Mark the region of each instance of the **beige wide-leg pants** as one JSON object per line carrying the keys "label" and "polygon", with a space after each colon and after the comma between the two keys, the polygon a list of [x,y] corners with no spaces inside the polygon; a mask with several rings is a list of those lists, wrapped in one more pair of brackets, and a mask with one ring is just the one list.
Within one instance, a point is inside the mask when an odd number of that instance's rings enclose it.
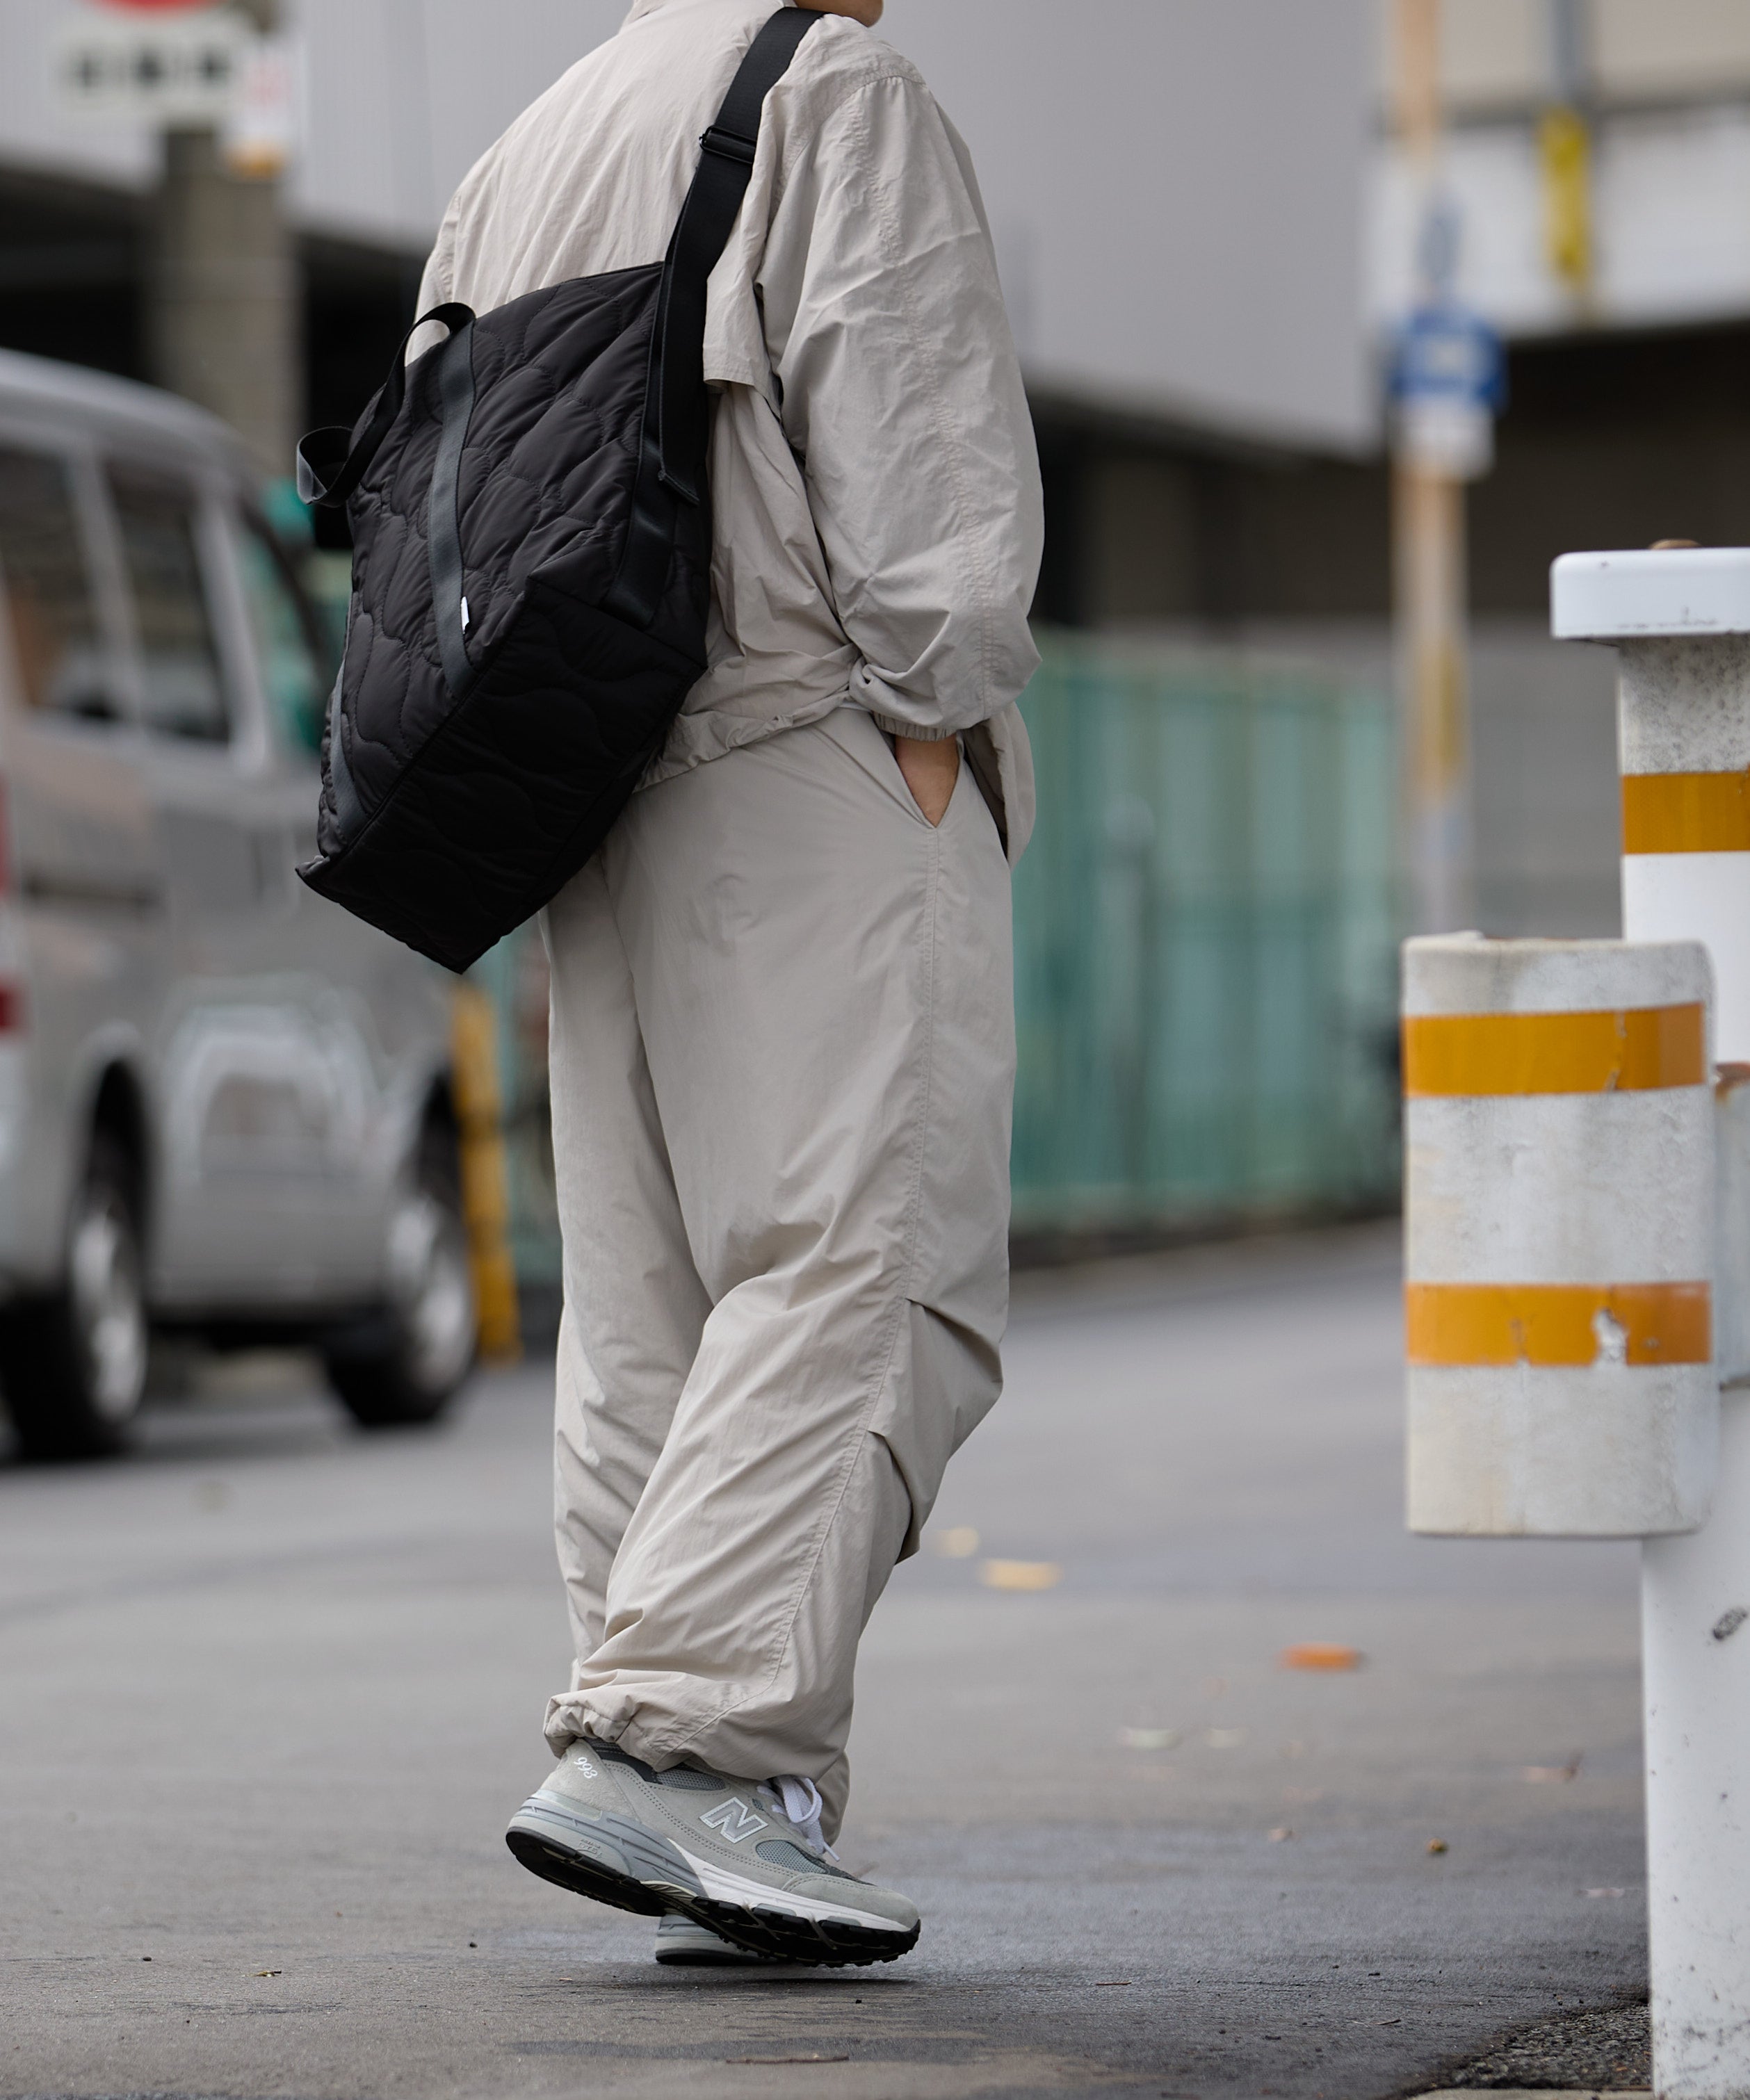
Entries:
{"label": "beige wide-leg pants", "polygon": [[780,732],[639,793],[601,852],[545,915],[552,973],[551,1092],[566,1290],[557,1366],[556,1529],[577,1655],[571,1688],[550,1701],[546,1732],[555,1753],[585,1732],[665,1768],[686,1758],[750,1780],[794,1772],[820,1785],[829,1836],[842,1814],[857,1640],[897,1559],[915,1549],[949,1457],[997,1399],[1007,1295],[1008,1147],[1014,1061],[1009,874],[994,822],[966,765],[939,827],[924,819],[873,721],[848,707],[813,726]]}

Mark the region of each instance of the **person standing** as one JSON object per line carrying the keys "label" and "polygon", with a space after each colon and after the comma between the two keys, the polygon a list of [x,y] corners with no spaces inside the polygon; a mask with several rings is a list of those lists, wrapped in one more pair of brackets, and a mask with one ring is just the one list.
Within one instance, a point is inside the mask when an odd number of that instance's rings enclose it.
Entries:
{"label": "person standing", "polygon": [[[915,1551],[948,1458],[997,1398],[1007,1296],[1008,1146],[1014,1057],[1009,875],[1032,822],[1032,763],[1015,701],[1038,661],[1027,625],[1043,529],[1032,428],[970,156],[912,64],[871,33],[882,0],[813,0],[819,16],[767,99],[747,197],[709,285],[704,368],[715,400],[709,457],[714,534],[709,663],[644,783],[601,850],[548,907],[554,1145],[565,1264],[556,1411],[556,1534],[575,1643],[574,1668],[545,1719],[555,1770],[511,1822],[507,1842],[533,1870],[590,1897],[661,1917],[659,1957],[842,1963],[895,1958],[917,1942],[919,1915],[905,1897],[849,1876],[830,1851],[848,1796],[847,1740],[858,1639],[897,1560]],[[624,25],[524,114],[462,183],[427,267],[421,311],[457,300],[483,312],[567,278],[647,265],[662,254],[718,105],[775,0],[636,0]]]}

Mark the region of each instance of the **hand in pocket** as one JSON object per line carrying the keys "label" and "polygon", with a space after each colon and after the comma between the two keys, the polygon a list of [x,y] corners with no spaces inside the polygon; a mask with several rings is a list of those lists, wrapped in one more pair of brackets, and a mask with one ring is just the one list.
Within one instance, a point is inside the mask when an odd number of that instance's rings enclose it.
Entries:
{"label": "hand in pocket", "polygon": [[897,764],[920,810],[932,827],[939,826],[947,811],[957,780],[961,761],[960,744],[957,737],[929,741],[895,735],[893,742]]}

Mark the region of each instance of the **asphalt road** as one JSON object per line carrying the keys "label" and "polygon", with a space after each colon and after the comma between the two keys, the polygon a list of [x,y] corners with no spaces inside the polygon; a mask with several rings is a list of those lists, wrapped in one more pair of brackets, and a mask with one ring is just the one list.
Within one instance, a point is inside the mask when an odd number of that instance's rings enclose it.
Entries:
{"label": "asphalt road", "polygon": [[[455,1425],[436,1433],[361,1438],[287,1366],[257,1365],[157,1414],[138,1457],[103,1469],[0,1471],[0,2094],[298,2096],[300,2100],[604,2094],[916,2100],[1056,2092],[1365,2099],[1428,2087],[1514,2029],[1568,2008],[1609,2005],[1645,1982],[1633,1549],[1412,1542],[1400,1530],[1397,1295],[1392,1235],[1372,1229],[1177,1256],[1028,1284],[1017,1311],[1005,1401],[953,1467],[935,1520],[934,1549],[898,1573],[864,1648],[847,1862],[913,1892],[926,1915],[921,1948],[890,1970],[712,1978],[653,1966],[647,1925],[586,1904],[526,1875],[502,1846],[503,1822],[546,1768],[538,1720],[564,1665],[564,1626],[547,1536],[546,1377],[537,1367],[481,1379]],[[1289,1643],[1351,1643],[1359,1671],[1311,1674],[1278,1666]],[[1060,1564],[1054,1587],[996,1590],[980,1580],[989,1559]]]}

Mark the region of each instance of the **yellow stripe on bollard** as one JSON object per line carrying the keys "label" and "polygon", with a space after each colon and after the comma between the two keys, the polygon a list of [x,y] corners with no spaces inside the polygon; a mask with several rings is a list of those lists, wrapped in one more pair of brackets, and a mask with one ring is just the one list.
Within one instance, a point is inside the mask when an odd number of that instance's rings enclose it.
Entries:
{"label": "yellow stripe on bollard", "polygon": [[488,1361],[514,1362],[521,1355],[520,1318],[515,1268],[509,1237],[509,1193],[497,1052],[496,1016],[491,1000],[479,986],[464,982],[454,989],[452,1035],[455,1099],[459,1128],[463,1209],[469,1234],[481,1355]]}
{"label": "yellow stripe on bollard", "polygon": [[1705,1009],[1699,1004],[1614,1011],[1406,1017],[1403,1024],[1403,1083],[1408,1098],[1562,1094],[1654,1089],[1701,1084],[1707,1079]]}
{"label": "yellow stripe on bollard", "polygon": [[1407,1354],[1412,1365],[1576,1367],[1615,1361],[1634,1366],[1708,1363],[1712,1356],[1711,1290],[1706,1282],[1664,1284],[1574,1285],[1411,1283],[1406,1286]]}
{"label": "yellow stripe on bollard", "polygon": [[1623,852],[1627,854],[1750,851],[1750,772],[1695,772],[1630,775],[1623,777]]}

